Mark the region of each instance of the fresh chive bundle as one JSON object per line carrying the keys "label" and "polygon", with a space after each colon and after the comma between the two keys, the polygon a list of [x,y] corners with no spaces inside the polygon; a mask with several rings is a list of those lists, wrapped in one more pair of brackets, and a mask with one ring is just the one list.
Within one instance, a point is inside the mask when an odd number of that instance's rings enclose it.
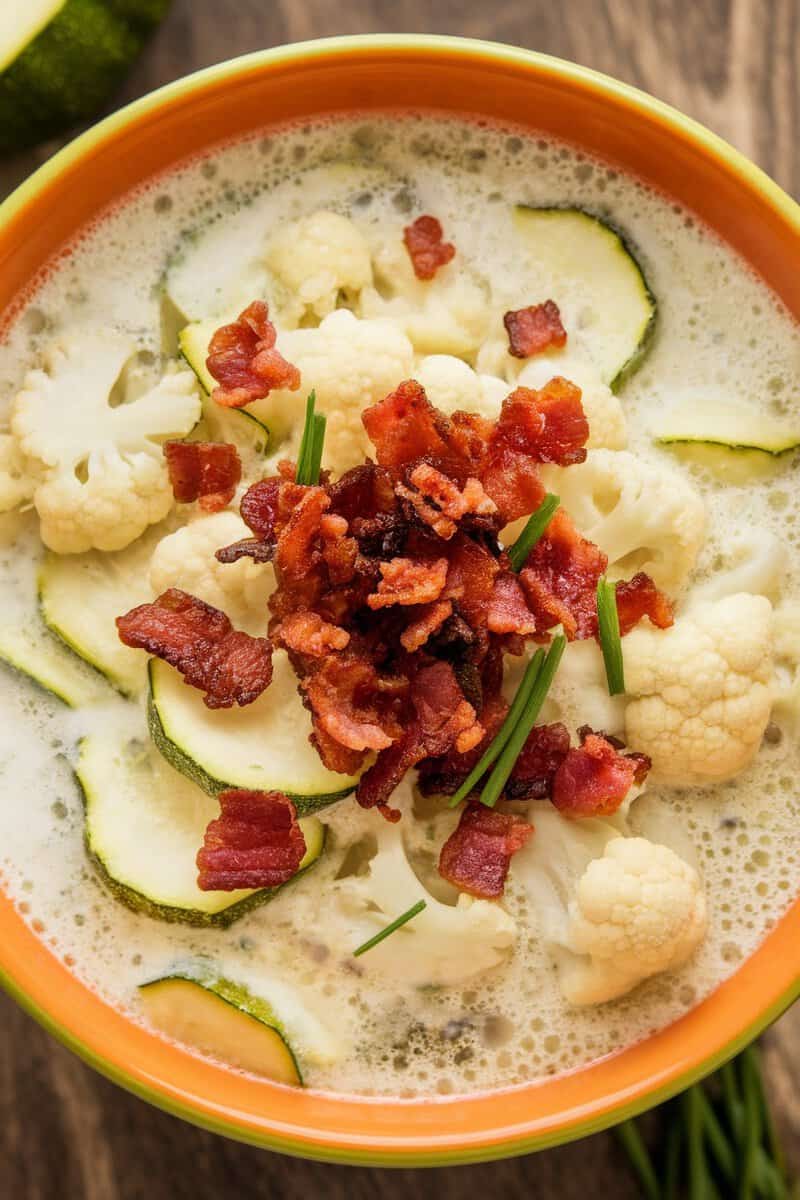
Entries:
{"label": "fresh chive bundle", "polygon": [[605,666],[609,695],[613,696],[624,693],[625,687],[623,657],[616,597],[616,584],[608,581],[603,575],[598,581],[596,594],[597,604],[599,638]]}
{"label": "fresh chive bundle", "polygon": [[517,574],[521,569],[531,551],[540,539],[553,516],[560,503],[559,497],[547,492],[538,508],[528,519],[521,533],[507,551],[513,569]]}
{"label": "fresh chive bundle", "polygon": [[426,903],[425,899],[421,899],[388,925],[353,951],[353,957],[360,956],[377,945],[416,916],[426,908]]}
{"label": "fresh chive bundle", "polygon": [[318,484],[326,426],[326,415],[315,413],[316,396],[313,389],[307,399],[304,427],[297,458],[296,482],[305,485],[313,485]]}
{"label": "fresh chive bundle", "polygon": [[532,685],[524,708],[499,756],[480,797],[480,801],[489,808],[495,805],[508,779],[539,714],[566,646],[566,637],[558,634],[553,640]]}

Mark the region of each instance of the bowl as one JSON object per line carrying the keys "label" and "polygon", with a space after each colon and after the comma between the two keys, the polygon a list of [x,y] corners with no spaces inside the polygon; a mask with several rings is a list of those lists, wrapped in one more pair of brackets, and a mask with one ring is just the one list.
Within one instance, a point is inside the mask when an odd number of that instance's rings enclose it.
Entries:
{"label": "bowl", "polygon": [[[800,320],[800,208],[756,167],[708,130],[641,92],[579,66],[507,46],[449,38],[380,35],[303,43],[247,56],[189,76],[132,104],[79,137],[47,163],[0,207],[0,311],[12,316],[22,290],[83,226],[142,180],[183,158],[262,126],[328,113],[422,108],[518,123],[573,142],[637,175],[691,209],[739,251]],[[43,1025],[99,1071],[153,1104],[216,1132],[288,1154],[360,1165],[435,1165],[481,1161],[536,1150],[592,1133],[664,1100],[739,1051],[800,994],[800,899],[794,903],[752,956],[702,1003],[660,1033],[578,1071],[491,1093],[417,1100],[375,1099],[289,1088],[232,1072],[170,1044],[127,1019],[81,983],[29,928],[9,897],[0,894],[0,974],[4,987]]]}

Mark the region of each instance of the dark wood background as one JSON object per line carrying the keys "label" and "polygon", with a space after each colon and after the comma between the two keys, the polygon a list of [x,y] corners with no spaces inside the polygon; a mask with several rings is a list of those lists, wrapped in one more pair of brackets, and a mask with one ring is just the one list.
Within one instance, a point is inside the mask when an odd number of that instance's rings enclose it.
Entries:
{"label": "dark wood background", "polygon": [[[120,103],[194,69],[251,50],[303,39],[344,33],[402,31],[450,33],[509,42],[572,59],[638,85],[684,110],[733,142],[797,197],[800,189],[800,0],[491,0],[239,0],[174,0],[172,13],[119,94]],[[571,1147],[492,1165],[418,1171],[388,1171],[304,1163],[231,1143],[158,1112],[97,1076],[48,1036],[5,997],[0,997],[0,1195],[18,1200],[202,1200],[236,1196],[237,1200],[300,1200],[416,1197],[461,1200],[473,1195],[532,1200],[578,1200],[595,1191],[620,1200],[638,1196],[612,1138],[603,1134]],[[800,1172],[800,1009],[779,1021],[765,1040],[769,1085],[793,1165]],[[54,151],[53,145],[0,165],[0,196]]]}

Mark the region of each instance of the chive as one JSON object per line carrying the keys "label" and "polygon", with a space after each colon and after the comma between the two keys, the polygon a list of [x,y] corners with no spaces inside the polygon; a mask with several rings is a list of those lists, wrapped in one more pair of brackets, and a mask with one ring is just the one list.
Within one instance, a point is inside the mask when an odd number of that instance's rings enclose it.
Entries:
{"label": "chive", "polygon": [[699,1087],[695,1085],[687,1090],[681,1097],[687,1134],[689,1174],[689,1185],[688,1194],[689,1200],[709,1200],[709,1176],[703,1148],[703,1126],[699,1098]]}
{"label": "chive", "polygon": [[537,509],[528,519],[522,531],[516,540],[507,550],[513,570],[518,573],[523,566],[530,552],[540,539],[553,516],[560,503],[559,497],[548,492]]}
{"label": "chive", "polygon": [[297,484],[308,484],[308,479],[315,424],[314,417],[316,398],[314,389],[307,398],[304,426],[297,457],[296,480]]}
{"label": "chive", "polygon": [[327,419],[324,414],[314,414],[314,420],[311,450],[309,457],[310,464],[309,469],[308,482],[313,485],[318,484],[323,450]]}
{"label": "chive", "polygon": [[704,1091],[698,1086],[700,1113],[709,1147],[721,1172],[730,1183],[735,1182],[737,1175],[736,1155]]}
{"label": "chive", "polygon": [[494,806],[508,779],[537,718],[561,659],[566,643],[566,638],[559,634],[554,639],[537,675],[525,707],[496,763],[480,797],[480,801],[489,808]]}
{"label": "chive", "polygon": [[427,907],[425,899],[421,899],[375,935],[352,952],[354,957],[360,956],[378,944],[421,912]]}
{"label": "chive", "polygon": [[765,1093],[760,1051],[754,1043],[749,1048],[747,1053],[753,1068],[753,1080],[758,1096],[763,1126],[769,1155],[781,1180],[785,1181],[786,1173],[785,1158],[771,1110]]}
{"label": "chive", "polygon": [[673,1120],[668,1133],[664,1169],[664,1192],[665,1200],[678,1200],[681,1177],[681,1154],[683,1138],[683,1130],[679,1115],[676,1110],[673,1114]]}
{"label": "chive", "polygon": [[600,643],[605,665],[609,695],[613,696],[624,692],[625,688],[622,649],[616,600],[616,584],[610,582],[603,576],[598,580],[596,595]]}
{"label": "chive", "polygon": [[754,1057],[745,1049],[740,1059],[744,1098],[745,1126],[745,1135],[743,1151],[743,1162],[739,1195],[742,1200],[751,1200],[755,1193],[755,1187],[757,1156],[761,1141],[762,1121],[755,1062]]}
{"label": "chive", "polygon": [[647,1200],[661,1200],[661,1191],[652,1161],[648,1150],[642,1138],[635,1120],[628,1120],[616,1127],[615,1133],[626,1153],[635,1173],[638,1177]]}
{"label": "chive", "polygon": [[529,662],[503,724],[488,748],[449,801],[449,806],[453,808],[468,796],[474,787],[497,758],[513,733],[516,724],[524,709],[539,672],[544,656],[544,650],[539,649]]}

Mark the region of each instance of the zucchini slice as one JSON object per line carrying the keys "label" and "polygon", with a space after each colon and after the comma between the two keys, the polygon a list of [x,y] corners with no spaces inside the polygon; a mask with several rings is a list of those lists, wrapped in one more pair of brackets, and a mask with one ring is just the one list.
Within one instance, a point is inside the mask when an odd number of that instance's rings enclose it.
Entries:
{"label": "zucchini slice", "polygon": [[[216,801],[172,769],[146,743],[105,736],[88,736],[81,741],[76,775],[85,801],[85,840],[88,854],[114,895],[130,908],[161,920],[200,926],[208,925],[227,926],[251,909],[271,899],[281,888],[230,891],[203,891],[198,888],[196,858],[208,823],[220,813]],[[301,821],[307,849],[295,879],[318,860],[324,848],[324,826],[314,817]]]}
{"label": "zucchini slice", "polygon": [[166,976],[141,985],[139,991],[146,1016],[153,1026],[177,1041],[198,1049],[228,1065],[289,1085],[302,1086],[303,1081],[299,1066],[281,1025],[267,1001],[252,994],[249,990],[224,978],[206,978],[187,974]]}
{"label": "zucchini slice", "polygon": [[[624,234],[599,217],[579,208],[531,207],[516,205],[514,211],[514,225],[537,276],[537,285],[566,312],[581,312],[581,339],[606,384],[616,391],[641,363],[649,347],[656,326],[657,306],[655,298]],[[571,338],[575,332],[568,327],[568,333]]]}
{"label": "zucchini slice", "polygon": [[178,334],[178,342],[181,354],[194,373],[205,395],[203,410],[204,420],[213,436],[220,440],[233,441],[239,448],[244,448],[263,456],[269,447],[269,428],[253,414],[242,409],[227,409],[209,399],[217,383],[207,370],[206,362],[210,340],[220,323],[219,318],[189,323]]}
{"label": "zucchini slice", "polygon": [[698,444],[721,447],[733,451],[760,451],[776,457],[800,447],[800,420],[787,420],[739,403],[726,403],[722,398],[698,396],[680,404],[663,414],[654,432],[655,440],[663,444]]}
{"label": "zucchini slice", "polygon": [[149,727],[156,746],[171,765],[212,795],[228,788],[282,791],[292,798],[300,816],[310,814],[351,793],[358,778],[337,774],[325,768],[310,741],[311,720],[297,693],[296,678],[284,651],[276,651],[273,660],[273,679],[268,689],[253,704],[240,708],[210,710],[204,703],[200,691],[185,684],[176,670],[158,659],[149,660]]}
{"label": "zucchini slice", "polygon": [[58,639],[37,624],[0,628],[0,660],[26,676],[70,707],[77,708],[97,700],[104,686],[96,673],[91,671]]}
{"label": "zucchini slice", "polygon": [[148,567],[156,542],[166,531],[162,527],[155,532],[146,534],[124,550],[112,553],[94,552],[66,556],[48,553],[40,569],[38,579],[40,611],[46,626],[82,658],[102,674],[121,693],[128,696],[140,695],[146,685],[146,659],[140,652],[125,646],[119,639],[114,619],[136,605],[152,599],[148,578]]}

